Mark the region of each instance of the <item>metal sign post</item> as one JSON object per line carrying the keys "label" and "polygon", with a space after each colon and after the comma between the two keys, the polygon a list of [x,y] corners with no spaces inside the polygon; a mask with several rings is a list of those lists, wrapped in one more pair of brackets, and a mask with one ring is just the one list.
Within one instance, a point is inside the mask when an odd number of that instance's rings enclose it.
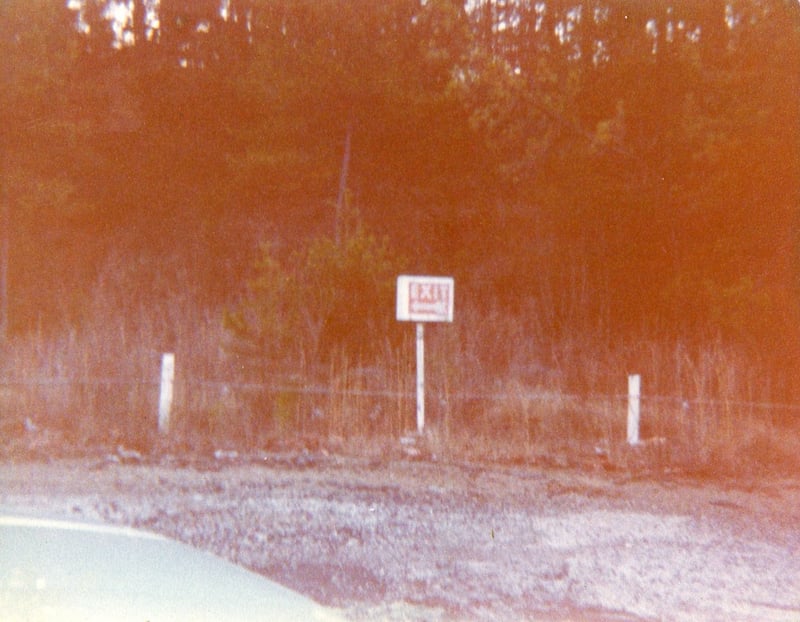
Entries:
{"label": "metal sign post", "polygon": [[454,303],[454,280],[450,277],[418,276],[400,275],[397,280],[397,297],[396,316],[398,321],[416,321],[416,390],[417,406],[416,410],[417,430],[419,434],[423,433],[425,421],[424,345],[424,322],[452,322]]}
{"label": "metal sign post", "polygon": [[416,398],[417,402],[416,413],[417,429],[419,434],[422,434],[425,420],[424,374],[424,323],[416,322]]}

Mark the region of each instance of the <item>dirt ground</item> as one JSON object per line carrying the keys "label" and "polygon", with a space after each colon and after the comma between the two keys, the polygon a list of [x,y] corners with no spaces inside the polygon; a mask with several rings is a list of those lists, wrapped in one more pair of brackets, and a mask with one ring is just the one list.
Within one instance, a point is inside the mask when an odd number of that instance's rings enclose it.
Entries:
{"label": "dirt ground", "polygon": [[192,458],[127,456],[121,453],[68,459],[6,459],[0,463],[0,511],[96,520],[159,532],[232,560],[339,609],[351,620],[488,621],[551,620],[693,620],[800,621],[800,479],[711,482],[665,476],[637,479],[622,473],[551,468],[508,467],[415,460],[395,456],[361,459],[318,453],[296,452],[240,456],[234,453]]}

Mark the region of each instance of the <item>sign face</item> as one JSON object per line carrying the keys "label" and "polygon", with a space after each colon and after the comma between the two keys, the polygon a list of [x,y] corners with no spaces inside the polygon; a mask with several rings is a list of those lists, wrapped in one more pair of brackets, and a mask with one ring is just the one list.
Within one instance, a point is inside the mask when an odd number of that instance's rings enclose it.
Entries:
{"label": "sign face", "polygon": [[397,279],[397,320],[404,321],[427,322],[452,322],[454,306],[454,279],[450,277],[400,275]]}

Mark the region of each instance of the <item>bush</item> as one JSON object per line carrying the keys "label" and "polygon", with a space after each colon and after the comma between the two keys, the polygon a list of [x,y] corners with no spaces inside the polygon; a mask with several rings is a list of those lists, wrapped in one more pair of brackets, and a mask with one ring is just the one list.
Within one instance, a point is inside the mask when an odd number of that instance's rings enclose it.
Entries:
{"label": "bush", "polygon": [[236,309],[225,314],[225,326],[233,337],[233,347],[246,354],[263,369],[292,367],[296,370],[326,364],[334,354],[345,354],[354,360],[369,362],[385,349],[387,335],[391,334],[394,322],[394,282],[402,264],[384,240],[379,240],[360,226],[339,244],[326,237],[311,239],[306,246],[284,258],[280,257],[274,246],[264,245],[260,259],[255,267],[256,275],[248,285],[247,294]]}

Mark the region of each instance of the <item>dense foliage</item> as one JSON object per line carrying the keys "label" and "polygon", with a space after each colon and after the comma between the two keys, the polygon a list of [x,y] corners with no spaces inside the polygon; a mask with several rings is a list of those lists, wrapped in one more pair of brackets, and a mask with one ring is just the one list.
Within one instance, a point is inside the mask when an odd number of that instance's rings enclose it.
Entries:
{"label": "dense foliage", "polygon": [[[316,277],[339,289],[349,251],[335,248],[354,213],[362,240],[385,239],[381,260],[404,271],[455,275],[460,305],[512,316],[538,314],[534,325],[554,340],[579,333],[592,342],[634,338],[731,342],[776,371],[773,382],[792,398],[792,376],[800,377],[797,220],[800,207],[800,17],[797,2],[788,0],[638,1],[616,0],[482,0],[464,4],[456,0],[259,0],[134,2],[7,0],[0,4],[2,244],[3,329],[11,333],[90,322],[98,297],[111,296],[121,311],[171,293],[214,312],[234,304],[247,285],[319,258]],[[310,334],[323,338],[322,324],[347,315],[348,298],[332,293],[321,304],[335,307]],[[324,296],[327,289],[297,283],[292,294]],[[385,296],[367,293],[351,304],[362,307]],[[360,265],[356,277],[382,275],[383,264],[371,273]],[[238,319],[254,301],[245,297]],[[284,317],[287,327],[303,318]]]}

